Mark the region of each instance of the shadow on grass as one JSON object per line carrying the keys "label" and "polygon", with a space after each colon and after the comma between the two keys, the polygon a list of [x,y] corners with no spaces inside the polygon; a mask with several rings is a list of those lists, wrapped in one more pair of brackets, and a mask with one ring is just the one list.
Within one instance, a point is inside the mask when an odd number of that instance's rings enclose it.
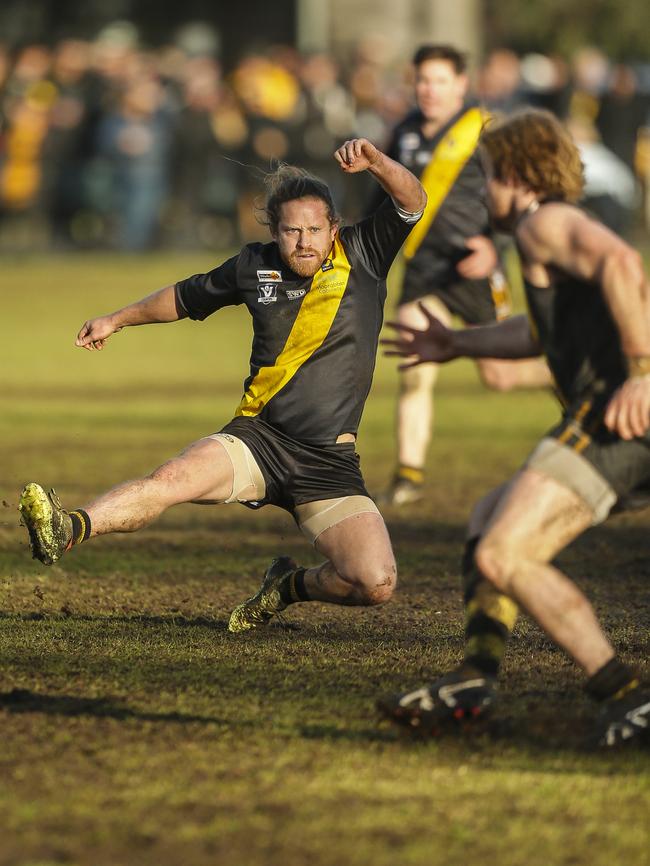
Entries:
{"label": "shadow on grass", "polygon": [[544,772],[562,774],[575,772],[575,766],[557,767],[558,755],[599,762],[593,767],[589,766],[590,772],[611,771],[625,758],[623,765],[619,771],[628,775],[642,776],[647,773],[647,762],[636,763],[636,759],[646,753],[646,747],[650,742],[642,738],[619,749],[602,749],[595,745],[589,719],[579,712],[569,715],[559,727],[557,713],[550,710],[544,716],[535,720],[515,715],[495,715],[481,721],[461,725],[452,721],[443,723],[434,731],[421,731],[389,721],[384,715],[378,712],[374,729],[345,730],[335,725],[321,724],[300,726],[299,733],[304,739],[386,744],[394,743],[409,751],[432,750],[439,753],[441,762],[454,762],[473,755],[484,761],[507,765],[526,772],[535,767],[535,760],[543,761]]}
{"label": "shadow on grass", "polygon": [[192,723],[225,725],[227,720],[214,717],[185,714],[176,712],[166,713],[144,712],[132,709],[111,698],[88,698],[66,695],[48,695],[24,689],[14,689],[7,692],[0,692],[0,708],[12,713],[40,713],[67,717],[90,716],[97,718],[110,718],[120,720],[136,719],[141,721],[168,722],[181,724]]}
{"label": "shadow on grass", "polygon": [[216,619],[202,616],[190,617],[180,614],[157,615],[143,614],[83,614],[65,611],[55,611],[49,612],[36,611],[17,613],[0,611],[0,621],[5,620],[32,622],[44,621],[49,622],[85,622],[151,625],[171,625],[184,628],[201,627],[223,631],[227,630],[228,621],[224,619]]}

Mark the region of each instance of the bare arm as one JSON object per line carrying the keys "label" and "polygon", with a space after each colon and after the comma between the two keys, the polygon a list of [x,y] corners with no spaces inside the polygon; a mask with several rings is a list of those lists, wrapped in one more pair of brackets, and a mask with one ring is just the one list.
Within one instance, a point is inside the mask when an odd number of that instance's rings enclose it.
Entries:
{"label": "bare arm", "polygon": [[547,206],[525,221],[517,234],[526,260],[545,265],[554,265],[567,273],[599,285],[619,332],[624,353],[629,357],[650,356],[650,294],[640,255],[619,237],[575,208],[559,204]]}
{"label": "bare arm", "polygon": [[186,317],[183,311],[178,308],[176,302],[175,285],[171,285],[157,291],[141,300],[128,305],[113,313],[86,321],[80,330],[75,341],[75,345],[89,350],[102,349],[108,337],[125,327],[146,324],[172,322]]}
{"label": "bare arm", "polygon": [[347,141],[335,152],[334,156],[345,173],[355,173],[367,170],[374,176],[386,192],[400,208],[410,213],[419,213],[424,209],[427,199],[426,192],[417,178],[406,168],[386,155],[366,139],[360,138]]}
{"label": "bare arm", "polygon": [[517,359],[540,356],[540,347],[531,333],[527,317],[523,315],[515,316],[497,324],[457,330],[449,329],[431,314],[421,303],[420,308],[427,319],[427,326],[423,331],[394,322],[387,322],[388,326],[394,328],[398,335],[393,339],[385,339],[381,342],[389,349],[384,353],[408,359],[399,369],[404,369],[423,363],[445,363],[459,357]]}
{"label": "bare arm", "polygon": [[650,426],[650,289],[640,255],[620,238],[579,211],[562,205],[548,205],[527,220],[518,234],[525,260],[545,266],[554,265],[564,271],[601,287],[602,292],[620,336],[622,350],[628,361],[629,377],[613,396],[605,415],[605,425],[625,439],[643,435]]}

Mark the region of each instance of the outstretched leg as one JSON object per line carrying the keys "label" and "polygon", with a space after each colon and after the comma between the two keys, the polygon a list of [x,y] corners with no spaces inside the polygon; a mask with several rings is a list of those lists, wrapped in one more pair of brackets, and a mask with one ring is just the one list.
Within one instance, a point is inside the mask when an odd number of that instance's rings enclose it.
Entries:
{"label": "outstretched leg", "polygon": [[116,532],[133,532],[151,523],[172,505],[190,502],[223,502],[229,497],[233,486],[233,473],[232,464],[222,445],[213,439],[202,439],[190,445],[179,455],[163,464],[144,478],[126,482],[113,488],[89,504],[85,509],[91,518],[94,535]]}
{"label": "outstretched leg", "polygon": [[192,444],[181,453],[143,478],[126,482],[113,488],[81,509],[70,512],[64,510],[53,491],[47,495],[41,486],[32,482],[24,487],[19,506],[23,520],[28,529],[33,556],[45,564],[51,564],[73,545],[92,536],[116,532],[133,532],[150,523],[172,505],[187,502],[222,502],[230,496],[233,486],[233,465],[223,446],[213,439],[202,439]]}

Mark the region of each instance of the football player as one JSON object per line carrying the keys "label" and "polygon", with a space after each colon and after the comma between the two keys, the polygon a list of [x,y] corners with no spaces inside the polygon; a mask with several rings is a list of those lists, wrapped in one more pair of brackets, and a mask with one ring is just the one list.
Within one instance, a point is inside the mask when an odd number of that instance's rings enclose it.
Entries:
{"label": "football player", "polygon": [[383,700],[380,707],[393,719],[413,727],[435,729],[442,721],[478,717],[492,705],[501,656],[520,607],[584,670],[587,691],[601,706],[593,737],[599,745],[612,746],[647,734],[650,729],[650,691],[616,654],[584,593],[551,562],[559,552],[590,526],[603,522],[612,511],[650,504],[650,287],[637,251],[573,204],[582,194],[584,179],[579,153],[567,132],[552,114],[529,109],[489,127],[482,137],[481,150],[486,170],[490,213],[495,223],[513,234],[522,258],[528,313],[497,324],[453,331],[422,308],[427,324],[423,331],[398,323],[392,353],[407,357],[406,367],[467,357],[528,358],[546,355],[563,407],[562,419],[545,435],[516,475],[480,502],[472,515],[463,565],[467,644],[464,664],[431,685]]}
{"label": "football player", "polygon": [[[509,289],[498,263],[485,198],[485,179],[476,146],[487,115],[467,98],[468,82],[465,56],[451,45],[423,45],[414,55],[416,108],[396,128],[386,152],[421,178],[429,199],[423,217],[407,239],[403,251],[406,262],[398,307],[398,322],[418,328],[426,323],[422,306],[447,325],[455,314],[468,324],[487,324],[506,317],[511,313]],[[396,415],[397,463],[390,485],[380,498],[380,503],[399,506],[423,498],[424,467],[433,421],[433,393],[439,369],[435,363],[426,363],[401,371]],[[547,366],[539,360],[509,361],[479,357],[477,364],[483,383],[502,392],[517,387],[539,387],[551,384]],[[380,190],[373,204],[382,199]]]}
{"label": "football player", "polygon": [[252,243],[211,271],[185,278],[113,313],[85,321],[75,343],[88,351],[102,350],[110,336],[125,327],[191,318],[200,322],[226,305],[245,305],[252,318],[254,332],[250,370],[234,419],[215,432],[197,441],[147,476],[121,484],[83,507],[65,511],[56,496],[33,481],[24,488],[19,505],[35,559],[51,565],[75,545],[107,533],[136,531],[150,523],[169,507],[181,503],[241,503],[255,509],[271,503],[287,510],[326,561],[306,570],[284,555],[271,562],[258,593],[231,612],[230,631],[244,631],[261,625],[292,603],[316,600],[348,605],[376,605],[390,599],[396,583],[396,567],[385,523],[365,487],[355,446],[358,425],[371,384],[386,292],[386,277],[396,254],[423,211],[427,196],[416,176],[361,137],[344,143],[334,156],[346,174],[369,172],[381,185],[389,197],[368,219],[342,228],[328,186],[296,167],[282,166],[268,176],[265,215],[272,239],[268,244]]}

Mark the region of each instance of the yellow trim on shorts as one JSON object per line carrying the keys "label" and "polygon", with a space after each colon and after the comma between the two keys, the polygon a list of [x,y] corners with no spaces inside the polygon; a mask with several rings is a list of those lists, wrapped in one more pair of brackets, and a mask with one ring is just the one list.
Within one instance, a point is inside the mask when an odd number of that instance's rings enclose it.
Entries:
{"label": "yellow trim on shorts", "polygon": [[[488,279],[492,302],[494,307],[497,322],[503,321],[511,316],[512,312],[512,296],[509,282],[504,273],[500,277],[496,278],[492,274]],[[499,284],[502,278],[503,284]]]}
{"label": "yellow trim on shorts", "polygon": [[331,269],[317,272],[303,301],[286,342],[272,367],[261,367],[248,387],[236,412],[236,416],[257,416],[275,395],[284,388],[302,366],[324,342],[336,316],[348,284],[351,266],[340,241],[337,236],[334,243]]}
{"label": "yellow trim on shorts", "polygon": [[[586,448],[592,439],[583,429],[580,423],[586,415],[594,402],[590,399],[586,399],[582,404],[563,432],[557,437],[557,441],[565,445],[578,453],[582,452]],[[575,436],[575,442],[571,443],[569,440]]]}

